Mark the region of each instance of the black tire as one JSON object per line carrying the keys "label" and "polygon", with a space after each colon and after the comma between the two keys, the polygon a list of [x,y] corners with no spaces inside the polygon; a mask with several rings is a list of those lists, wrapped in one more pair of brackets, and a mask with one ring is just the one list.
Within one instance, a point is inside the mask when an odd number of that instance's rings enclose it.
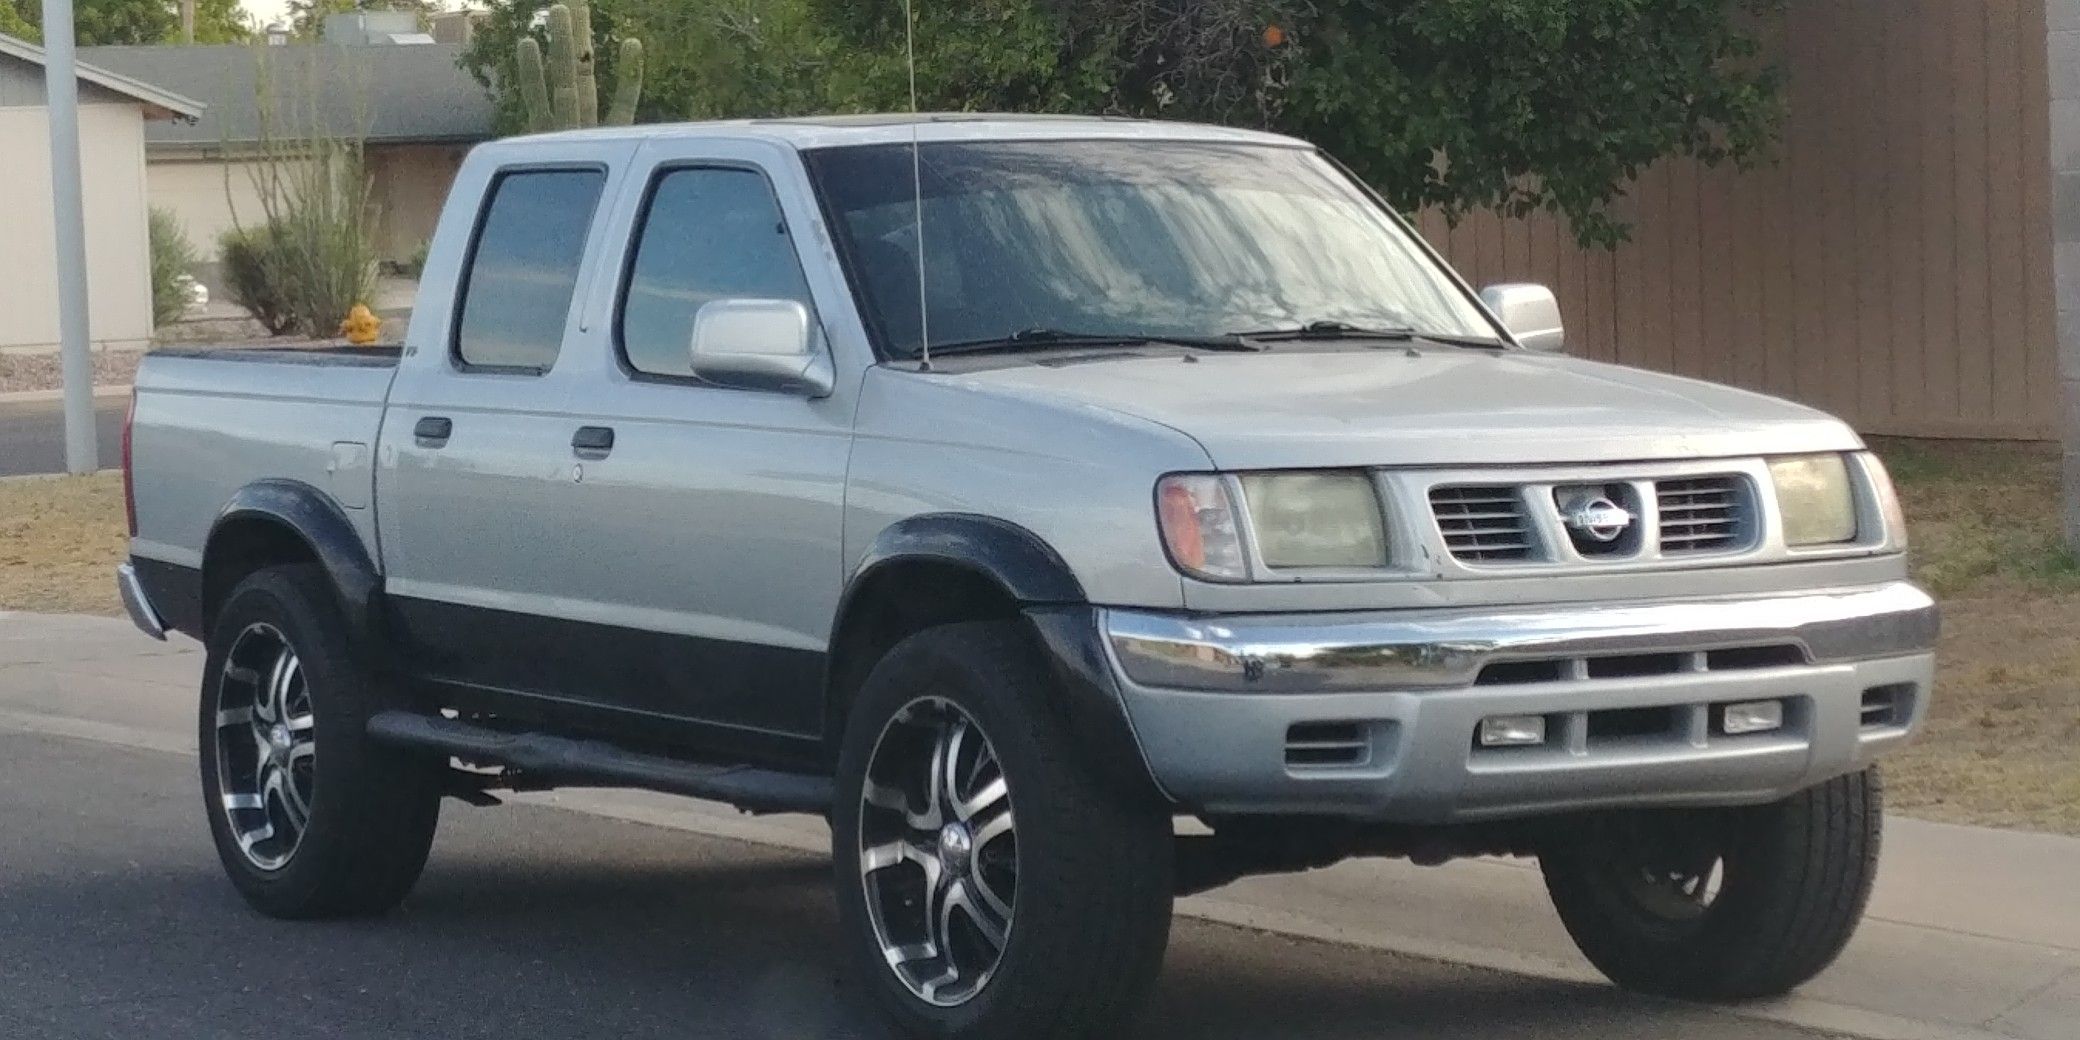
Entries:
{"label": "black tire", "polygon": [[[266,568],[247,577],[230,592],[211,630],[200,699],[199,728],[202,790],[210,830],[228,878],[250,905],[269,917],[311,919],[374,915],[395,907],[407,895],[424,866],[437,827],[442,763],[377,747],[364,735],[367,718],[378,710],[400,706],[399,695],[361,662],[349,647],[346,627],[325,572],[310,564]],[[250,735],[219,717],[219,697],[260,701],[265,695],[258,676],[276,638],[291,651],[301,679],[283,684],[300,692],[294,716],[310,735],[308,764],[280,768],[306,779],[307,795],[299,794],[300,840],[288,842],[282,795],[260,795],[260,807],[232,810],[225,802],[226,789],[252,786],[239,778],[262,770],[268,731],[286,735],[287,728],[249,721]],[[264,831],[268,836],[249,853],[239,837]],[[274,712],[286,724],[293,708]],[[282,862],[263,865],[259,858],[279,858]],[[249,650],[254,661],[234,661]]]}
{"label": "black tire", "polygon": [[[1811,979],[1836,959],[1862,919],[1876,873],[1882,818],[1881,781],[1875,769],[1830,780],[1777,803],[1745,808],[1601,814],[1565,843],[1540,857],[1547,887],[1560,917],[1579,948],[1596,967],[1623,988],[1695,1000],[1729,1001],[1780,995]],[[1643,879],[1676,859],[1698,864],[1716,856],[1721,881],[1709,902],[1689,908]]]}
{"label": "black tire", "polygon": [[[833,814],[834,856],[839,906],[855,975],[901,1031],[920,1037],[1029,1040],[1118,1036],[1155,978],[1167,944],[1172,902],[1173,840],[1169,812],[1153,799],[1109,790],[1086,764],[1053,704],[1047,670],[1014,622],[974,622],[933,628],[904,640],[873,668],[851,710],[838,768],[838,795]],[[883,822],[903,815],[865,805],[870,759],[880,774],[908,759],[892,741],[888,757],[874,758],[884,735],[926,710],[972,721],[995,760],[1009,792],[1003,811],[1017,811],[1012,847],[1016,880],[1005,939],[992,969],[969,975],[987,980],[962,1003],[946,1008],[921,997],[890,963],[869,910],[870,884],[863,875],[860,835],[871,811]],[[1002,850],[975,842],[975,875],[988,871],[983,857]]]}

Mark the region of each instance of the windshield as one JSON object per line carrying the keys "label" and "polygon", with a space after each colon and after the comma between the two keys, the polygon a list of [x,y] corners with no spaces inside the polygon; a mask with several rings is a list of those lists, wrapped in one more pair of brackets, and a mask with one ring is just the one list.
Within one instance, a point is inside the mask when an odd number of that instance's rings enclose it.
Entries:
{"label": "windshield", "polygon": [[[1465,295],[1396,222],[1335,167],[1311,152],[1296,148],[1139,140],[926,143],[921,146],[926,305],[934,348],[1011,339],[1041,344],[1032,330],[1126,339],[1201,338],[1329,323],[1492,340],[1497,333]],[[824,148],[806,156],[870,324],[888,357],[916,357],[920,343],[916,216],[910,144]]]}

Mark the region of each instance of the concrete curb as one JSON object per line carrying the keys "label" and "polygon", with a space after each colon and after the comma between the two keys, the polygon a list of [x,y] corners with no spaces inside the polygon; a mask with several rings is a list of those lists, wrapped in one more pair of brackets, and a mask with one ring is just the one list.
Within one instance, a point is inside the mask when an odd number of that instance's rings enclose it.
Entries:
{"label": "concrete curb", "polygon": [[[0,392],[0,404],[39,402],[61,400],[64,392],[61,388],[53,390],[37,390]],[[127,396],[132,393],[133,387],[129,384],[116,386],[96,386],[92,395],[96,398]]]}

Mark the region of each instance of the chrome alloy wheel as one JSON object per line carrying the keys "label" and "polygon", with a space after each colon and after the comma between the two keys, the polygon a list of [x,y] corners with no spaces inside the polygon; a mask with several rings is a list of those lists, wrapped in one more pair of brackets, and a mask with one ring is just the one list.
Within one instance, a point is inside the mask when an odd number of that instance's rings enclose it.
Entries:
{"label": "chrome alloy wheel", "polygon": [[222,807],[240,849],[252,865],[268,873],[282,869],[295,854],[309,823],[315,779],[316,725],[308,682],[294,648],[277,628],[263,622],[247,626],[234,641],[216,685],[215,724],[216,779]]}
{"label": "chrome alloy wheel", "polygon": [[885,961],[912,995],[941,1008],[961,1005],[983,990],[1000,961],[1013,926],[1018,866],[1012,799],[1003,769],[986,734],[968,713],[943,698],[925,697],[911,701],[884,727],[869,758],[861,804],[859,864],[868,915]]}

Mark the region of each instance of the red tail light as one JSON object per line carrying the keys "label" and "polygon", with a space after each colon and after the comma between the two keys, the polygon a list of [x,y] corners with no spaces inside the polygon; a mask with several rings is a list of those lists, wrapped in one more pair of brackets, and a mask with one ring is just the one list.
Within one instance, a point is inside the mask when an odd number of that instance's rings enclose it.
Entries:
{"label": "red tail light", "polygon": [[134,491],[132,451],[133,442],[132,431],[136,408],[136,397],[133,391],[122,429],[121,438],[121,462],[124,491],[124,502],[129,536],[134,538],[138,532],[138,526]]}

